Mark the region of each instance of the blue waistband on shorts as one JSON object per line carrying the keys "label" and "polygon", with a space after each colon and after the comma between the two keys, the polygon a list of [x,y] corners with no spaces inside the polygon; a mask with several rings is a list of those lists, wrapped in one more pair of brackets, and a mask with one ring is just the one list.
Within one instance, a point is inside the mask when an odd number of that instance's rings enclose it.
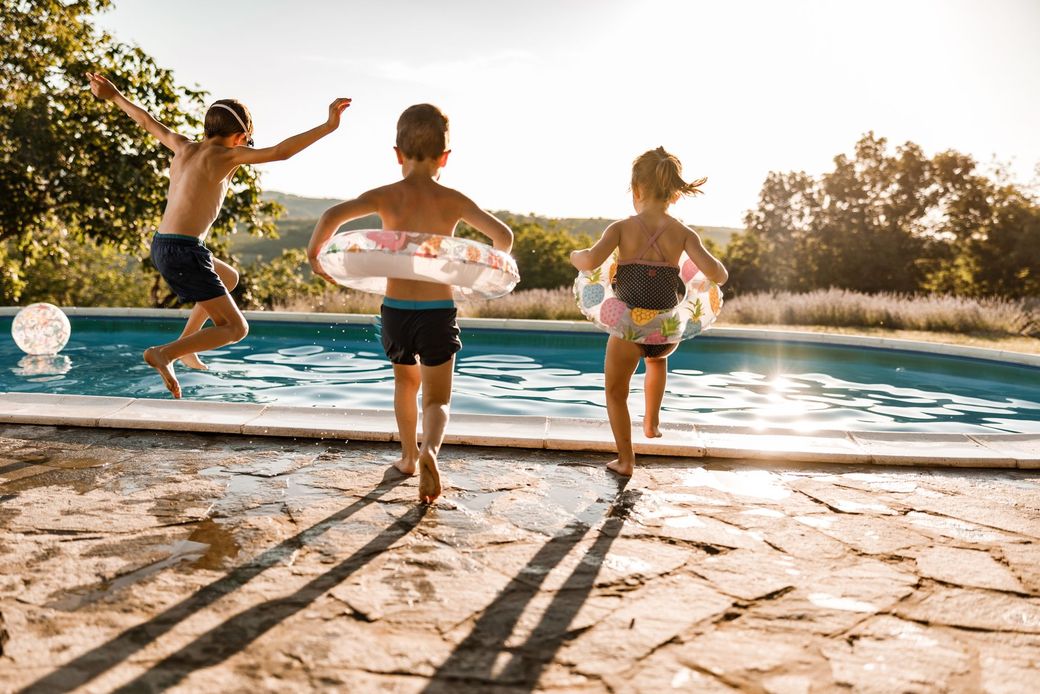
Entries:
{"label": "blue waistband on shorts", "polygon": [[455,307],[454,301],[450,299],[444,300],[416,301],[396,299],[388,297],[384,297],[383,302],[384,306],[391,308],[406,310],[450,309]]}
{"label": "blue waistband on shorts", "polygon": [[182,242],[187,241],[200,245],[204,245],[204,241],[199,237],[189,235],[173,234],[155,232],[154,237],[156,239],[160,239],[166,241],[178,241]]}

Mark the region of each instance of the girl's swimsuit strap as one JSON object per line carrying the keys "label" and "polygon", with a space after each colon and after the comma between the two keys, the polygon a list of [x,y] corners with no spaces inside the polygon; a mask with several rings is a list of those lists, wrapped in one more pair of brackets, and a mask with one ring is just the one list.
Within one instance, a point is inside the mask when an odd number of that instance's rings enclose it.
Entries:
{"label": "girl's swimsuit strap", "polygon": [[646,245],[643,250],[639,255],[640,260],[652,248],[656,250],[658,254],[663,258],[664,254],[659,247],[656,240],[663,234],[667,226],[668,218],[664,218],[655,233],[651,234],[642,219],[637,214],[635,218],[639,224],[648,240]]}
{"label": "girl's swimsuit strap", "polygon": [[389,297],[384,297],[383,301],[383,305],[391,308],[407,310],[451,309],[456,307],[454,301],[450,299],[444,300],[417,301],[396,299]]}

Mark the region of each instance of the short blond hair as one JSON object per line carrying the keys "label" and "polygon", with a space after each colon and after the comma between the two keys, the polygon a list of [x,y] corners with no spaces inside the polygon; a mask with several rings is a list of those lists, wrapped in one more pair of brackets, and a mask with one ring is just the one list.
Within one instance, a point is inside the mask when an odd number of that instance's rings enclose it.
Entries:
{"label": "short blond hair", "polygon": [[397,125],[396,147],[406,158],[418,161],[438,158],[446,151],[448,138],[448,118],[439,108],[430,104],[419,104],[408,107],[400,116]]}

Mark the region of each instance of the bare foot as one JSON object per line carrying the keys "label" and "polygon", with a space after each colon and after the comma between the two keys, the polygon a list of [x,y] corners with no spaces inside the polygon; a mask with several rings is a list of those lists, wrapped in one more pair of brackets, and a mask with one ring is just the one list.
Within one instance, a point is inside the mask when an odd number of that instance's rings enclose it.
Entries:
{"label": "bare foot", "polygon": [[146,363],[157,370],[163,379],[164,383],[175,399],[181,398],[181,389],[178,381],[174,373],[171,360],[167,359],[163,356],[160,348],[153,347],[146,350],[143,356]]}
{"label": "bare foot", "polygon": [[179,360],[183,365],[189,368],[197,370],[208,370],[208,366],[202,362],[196,354],[188,354],[181,357]]}
{"label": "bare foot", "polygon": [[403,455],[398,460],[393,463],[393,467],[403,474],[408,475],[413,475],[416,470],[416,463],[418,460],[418,453],[410,455]]}
{"label": "bare foot", "polygon": [[439,471],[436,460],[431,454],[421,454],[418,461],[420,478],[419,481],[419,495],[420,501],[428,504],[433,503],[442,491]]}
{"label": "bare foot", "polygon": [[616,459],[607,464],[607,468],[620,476],[629,477],[633,474],[634,468],[634,461],[630,461],[624,462],[620,459]]}
{"label": "bare foot", "polygon": [[644,433],[647,438],[659,438],[663,436],[660,430],[658,422],[651,422],[650,420],[644,419],[643,425]]}

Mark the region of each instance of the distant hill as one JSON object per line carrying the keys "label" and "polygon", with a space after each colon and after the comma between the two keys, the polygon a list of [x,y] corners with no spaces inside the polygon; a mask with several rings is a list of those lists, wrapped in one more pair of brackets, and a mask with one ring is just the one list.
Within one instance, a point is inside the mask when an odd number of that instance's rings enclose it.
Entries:
{"label": "distant hill", "polygon": [[[280,255],[283,250],[290,248],[305,248],[318,218],[324,211],[342,200],[329,198],[311,198],[273,191],[269,191],[264,194],[265,199],[277,202],[286,208],[286,214],[276,221],[280,238],[276,239],[258,238],[247,235],[236,235],[231,242],[232,251],[246,264],[261,258],[271,259]],[[595,239],[613,220],[606,218],[553,218],[530,214],[518,214],[506,211],[493,211],[499,218],[511,218],[520,223],[534,222],[546,227],[553,226],[578,234],[586,234]],[[742,229],[726,227],[702,227],[693,225],[705,237],[724,249],[734,233],[739,233]],[[343,229],[379,228],[379,218],[373,215],[345,224]]]}
{"label": "distant hill", "polygon": [[328,208],[343,201],[342,199],[326,198],[310,198],[274,191],[264,191],[263,199],[279,203],[286,208],[286,213],[279,221],[290,219],[304,219],[315,220]]}

